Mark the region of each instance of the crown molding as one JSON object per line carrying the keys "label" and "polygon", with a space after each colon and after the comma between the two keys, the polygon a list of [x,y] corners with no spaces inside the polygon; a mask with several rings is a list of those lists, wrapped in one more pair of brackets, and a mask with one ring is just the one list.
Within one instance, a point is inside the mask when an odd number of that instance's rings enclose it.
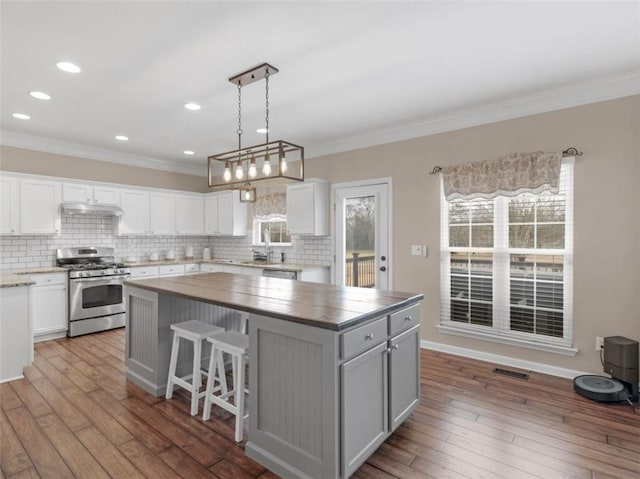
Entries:
{"label": "crown molding", "polygon": [[507,120],[609,100],[640,94],[640,71],[632,71],[626,73],[544,91],[524,96],[464,109],[412,123],[402,124],[356,136],[305,148],[308,157],[315,157],[367,147],[395,142]]}
{"label": "crown molding", "polygon": [[0,144],[2,145],[21,148],[88,159],[115,163],[138,167],[169,171],[197,176],[206,176],[206,165],[197,165],[191,162],[184,162],[170,161],[103,148],[82,144],[5,130],[0,130]]}

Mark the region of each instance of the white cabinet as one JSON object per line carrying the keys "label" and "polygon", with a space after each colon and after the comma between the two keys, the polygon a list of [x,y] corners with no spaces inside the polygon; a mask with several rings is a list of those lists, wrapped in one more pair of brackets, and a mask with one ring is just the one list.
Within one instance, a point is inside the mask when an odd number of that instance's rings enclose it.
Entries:
{"label": "white cabinet", "polygon": [[176,234],[183,235],[200,235],[204,233],[204,202],[202,196],[198,195],[176,195]]}
{"label": "white cabinet", "polygon": [[290,234],[295,235],[324,236],[329,235],[328,219],[329,193],[329,184],[325,180],[315,179],[311,179],[299,184],[293,185],[287,187],[287,228]]}
{"label": "white cabinet", "polygon": [[159,275],[159,266],[141,266],[139,267],[130,267],[130,279],[138,279],[153,278]]}
{"label": "white cabinet", "polygon": [[328,267],[319,267],[316,269],[304,269],[300,272],[298,276],[298,280],[303,281],[317,283],[323,283],[328,284],[329,282],[330,271]]}
{"label": "white cabinet", "polygon": [[159,276],[172,276],[181,275],[185,273],[185,264],[174,264],[172,265],[163,265],[159,266]]}
{"label": "white cabinet", "polygon": [[171,193],[160,193],[152,192],[149,197],[149,234],[167,235],[171,235],[175,234],[176,226],[176,211],[175,194]]}
{"label": "white cabinet", "polygon": [[200,273],[200,265],[197,263],[189,263],[184,265],[184,273],[187,274],[196,274]]}
{"label": "white cabinet", "polygon": [[20,204],[21,234],[59,234],[61,226],[60,213],[61,187],[60,183],[48,181],[27,179],[20,179]]}
{"label": "white cabinet", "polygon": [[234,191],[213,193],[206,196],[205,201],[205,233],[210,235],[225,236],[246,236],[246,231],[247,215],[246,204],[240,202],[238,193]]}
{"label": "white cabinet", "polygon": [[0,235],[12,235],[19,234],[19,182],[17,178],[2,177],[0,180]]}
{"label": "white cabinet", "polygon": [[117,234],[139,234],[144,235],[149,234],[150,228],[150,196],[147,191],[137,190],[122,190],[121,195],[121,206],[123,213],[119,220],[114,222],[117,227]]}
{"label": "white cabinet", "polygon": [[0,288],[0,382],[16,379],[23,377],[23,368],[31,363],[33,356],[33,338],[29,310],[30,287],[26,286]]}
{"label": "white cabinet", "polygon": [[31,302],[32,306],[33,328],[34,341],[40,341],[66,335],[67,325],[67,273],[48,273],[32,275],[30,279],[36,282],[32,287]]}
{"label": "white cabinet", "polygon": [[205,273],[219,272],[223,272],[223,266],[219,264],[204,263],[200,263],[200,272]]}
{"label": "white cabinet", "polygon": [[78,202],[90,204],[103,204],[120,205],[119,193],[120,189],[106,186],[95,186],[79,183],[64,183],[62,186],[62,202]]}

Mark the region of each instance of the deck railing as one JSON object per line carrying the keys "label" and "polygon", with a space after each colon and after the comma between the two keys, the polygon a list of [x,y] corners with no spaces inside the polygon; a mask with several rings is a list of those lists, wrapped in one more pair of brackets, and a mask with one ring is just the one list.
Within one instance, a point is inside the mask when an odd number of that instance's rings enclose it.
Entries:
{"label": "deck railing", "polygon": [[366,256],[360,257],[360,253],[352,253],[352,257],[345,260],[345,285],[369,288],[375,287],[375,279],[376,275],[375,266],[375,256]]}

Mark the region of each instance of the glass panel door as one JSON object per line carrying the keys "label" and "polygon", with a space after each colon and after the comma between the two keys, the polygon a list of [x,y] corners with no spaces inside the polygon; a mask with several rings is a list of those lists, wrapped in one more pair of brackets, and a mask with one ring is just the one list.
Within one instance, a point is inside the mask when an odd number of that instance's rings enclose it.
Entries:
{"label": "glass panel door", "polygon": [[340,285],[384,289],[389,289],[388,219],[387,194],[388,187],[385,183],[364,186],[350,187],[337,185],[335,192],[335,208],[336,256],[335,283]]}

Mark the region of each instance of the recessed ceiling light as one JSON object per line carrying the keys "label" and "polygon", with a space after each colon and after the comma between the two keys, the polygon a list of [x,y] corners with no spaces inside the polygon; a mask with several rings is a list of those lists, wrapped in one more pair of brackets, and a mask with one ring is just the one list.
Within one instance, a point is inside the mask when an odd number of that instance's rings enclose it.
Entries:
{"label": "recessed ceiling light", "polygon": [[193,111],[200,110],[201,108],[201,106],[195,103],[191,102],[184,105],[186,109],[192,110]]}
{"label": "recessed ceiling light", "polygon": [[257,133],[262,134],[266,134],[268,131],[268,129],[264,128],[257,128],[256,131]]}
{"label": "recessed ceiling light", "polygon": [[130,139],[126,136],[122,135],[116,135],[115,138],[116,140],[123,141],[127,141]]}
{"label": "recessed ceiling light", "polygon": [[183,154],[184,153],[186,155],[193,155],[195,154],[194,151],[188,150],[184,150]]}
{"label": "recessed ceiling light", "polygon": [[28,120],[32,118],[29,115],[21,113],[14,113],[11,115],[15,118],[23,120]]}
{"label": "recessed ceiling light", "polygon": [[82,70],[78,66],[72,63],[68,62],[58,62],[56,65],[58,68],[66,72],[71,73],[78,73]]}
{"label": "recessed ceiling light", "polygon": [[48,94],[44,92],[38,91],[31,91],[30,94],[33,97],[42,100],[50,100],[51,98],[52,97]]}

